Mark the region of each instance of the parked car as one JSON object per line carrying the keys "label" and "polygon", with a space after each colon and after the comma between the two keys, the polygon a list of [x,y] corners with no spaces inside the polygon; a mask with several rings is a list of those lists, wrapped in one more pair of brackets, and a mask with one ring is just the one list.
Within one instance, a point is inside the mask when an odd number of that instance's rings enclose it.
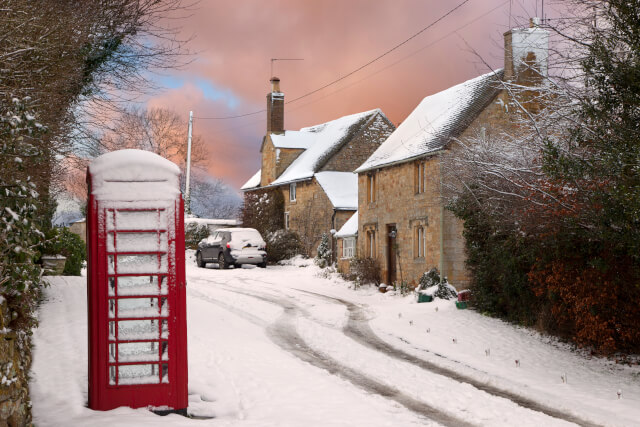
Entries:
{"label": "parked car", "polygon": [[203,268],[209,262],[218,264],[220,269],[226,269],[232,265],[238,268],[243,264],[253,264],[266,269],[267,258],[266,243],[258,231],[252,228],[223,228],[217,230],[207,238],[199,242],[196,254],[196,262],[199,267]]}

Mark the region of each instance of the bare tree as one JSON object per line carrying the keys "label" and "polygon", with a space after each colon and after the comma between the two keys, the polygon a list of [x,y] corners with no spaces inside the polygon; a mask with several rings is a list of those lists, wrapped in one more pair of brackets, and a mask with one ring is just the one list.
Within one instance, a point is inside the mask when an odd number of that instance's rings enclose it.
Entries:
{"label": "bare tree", "polygon": [[201,217],[217,219],[234,219],[238,217],[241,200],[222,180],[211,176],[203,170],[194,169],[192,170],[190,198],[191,196],[191,212]]}
{"label": "bare tree", "polygon": [[[178,39],[178,28],[169,27],[178,21],[167,19],[171,14],[174,18],[184,6],[183,0],[87,0],[82,2],[41,0],[0,0],[0,112],[4,115],[13,110],[13,99],[25,100],[40,125],[46,130],[32,144],[35,148],[30,155],[23,155],[26,174],[37,186],[44,208],[38,211],[45,217],[52,214],[56,189],[61,187],[65,176],[63,168],[71,162],[59,163],[60,156],[67,156],[82,143],[73,137],[82,135],[88,124],[98,123],[97,118],[108,116],[117,101],[150,86],[147,71],[178,66],[186,61],[183,40]],[[1,159],[3,171],[8,172],[13,156]]]}
{"label": "bare tree", "polygon": [[314,213],[317,209],[317,199],[312,198],[306,202],[300,214],[296,218],[292,220],[292,227],[299,235],[306,254],[308,256],[313,256],[322,237],[323,231],[329,228],[327,224],[323,224],[316,220]]}
{"label": "bare tree", "polygon": [[[186,163],[188,128],[187,121],[173,111],[164,108],[138,109],[134,108],[126,110],[117,118],[113,122],[110,127],[101,129],[101,134],[94,137],[90,153],[91,157],[119,149],[139,149],[153,152],[174,162],[183,167]],[[192,145],[191,160],[194,165],[205,166],[208,158],[208,153],[202,137],[196,134],[192,139]]]}

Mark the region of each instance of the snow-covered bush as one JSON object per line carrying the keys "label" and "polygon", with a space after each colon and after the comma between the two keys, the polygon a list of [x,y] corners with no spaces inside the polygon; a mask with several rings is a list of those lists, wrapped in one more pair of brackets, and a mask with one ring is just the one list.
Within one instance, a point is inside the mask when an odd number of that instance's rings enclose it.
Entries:
{"label": "snow-covered bush", "polygon": [[349,272],[341,274],[345,280],[354,281],[356,288],[363,284],[372,284],[379,286],[381,282],[381,275],[379,262],[372,258],[361,258],[355,257],[350,260]]}
{"label": "snow-covered bush", "polygon": [[63,272],[63,275],[80,276],[83,263],[86,259],[86,244],[79,236],[73,233],[66,228],[52,228],[45,234],[46,238],[37,249],[40,255],[51,254],[55,255],[58,254],[65,256],[66,260]]}
{"label": "snow-covered bush", "polygon": [[262,236],[268,236],[268,234],[284,229],[284,199],[280,190],[276,189],[268,189],[266,190],[245,193],[243,205],[240,213],[241,221],[244,227],[254,228],[260,232]]}
{"label": "snow-covered bush", "polygon": [[269,262],[273,263],[292,258],[298,255],[304,254],[304,249],[299,236],[295,231],[281,229],[266,235],[267,247],[267,253]]}
{"label": "snow-covered bush", "polygon": [[42,153],[34,143],[44,128],[36,122],[34,113],[27,109],[28,98],[22,100],[14,98],[7,104],[2,103],[2,113],[0,117],[0,159],[1,163],[0,184],[0,295],[6,299],[13,318],[12,327],[18,328],[21,324],[28,328],[36,324],[34,313],[40,282],[40,267],[34,262],[37,255],[36,248],[44,236],[38,225],[40,201],[35,185],[24,163],[27,159],[32,166],[42,161]]}
{"label": "snow-covered bush", "polygon": [[324,268],[330,265],[332,260],[332,252],[329,237],[327,233],[322,233],[321,241],[317,249],[317,254],[315,258],[315,262],[319,267]]}
{"label": "snow-covered bush", "polygon": [[457,298],[457,293],[454,287],[449,284],[446,277],[441,278],[437,268],[432,268],[429,272],[425,272],[419,282],[417,291],[424,291],[435,298],[445,299],[448,300]]}
{"label": "snow-covered bush", "polygon": [[209,236],[209,228],[205,225],[194,223],[188,223],[185,229],[185,244],[186,248],[191,249],[196,249],[199,242]]}
{"label": "snow-covered bush", "polygon": [[279,261],[277,264],[285,266],[292,266],[301,268],[305,268],[313,264],[313,260],[310,259],[304,255],[296,255],[296,256]]}
{"label": "snow-covered bush", "polygon": [[412,290],[412,289],[409,283],[405,280],[401,280],[400,282],[396,283],[394,283],[394,290],[399,290],[401,295],[405,296],[409,294]]}

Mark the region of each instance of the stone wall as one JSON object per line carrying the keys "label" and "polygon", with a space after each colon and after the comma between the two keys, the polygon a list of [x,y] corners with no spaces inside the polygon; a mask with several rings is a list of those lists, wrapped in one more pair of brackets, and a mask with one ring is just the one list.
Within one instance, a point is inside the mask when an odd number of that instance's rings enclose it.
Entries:
{"label": "stone wall", "polygon": [[86,243],[86,220],[83,220],[73,223],[69,226],[69,230],[73,233],[79,236],[82,240],[82,241]]}
{"label": "stone wall", "polygon": [[[415,285],[423,273],[434,267],[440,268],[441,249],[440,244],[441,219],[443,208],[440,199],[440,162],[438,156],[432,156],[426,162],[426,189],[424,193],[416,194],[414,186],[415,161],[383,168],[375,172],[377,181],[375,202],[368,203],[366,199],[367,174],[359,174],[359,227],[357,249],[359,256],[366,256],[367,230],[375,230],[376,256],[380,261],[382,281],[389,284],[389,263],[396,262],[396,281],[404,280]],[[425,228],[425,254],[419,257],[415,247],[415,229],[418,225]],[[390,252],[388,230],[389,226],[395,226],[397,231],[395,239],[397,255],[395,260],[388,260]],[[467,282],[467,276],[452,277],[454,272],[453,265],[443,265],[443,269],[452,282]],[[460,262],[464,265],[464,260],[451,259],[450,263]],[[448,239],[456,239],[455,235],[449,235]],[[457,247],[456,241],[449,244]]]}
{"label": "stone wall", "polygon": [[8,325],[11,319],[11,315],[8,311],[6,301],[1,297],[2,302],[0,306],[0,427],[31,426],[31,407],[29,395],[27,374],[31,363],[31,355],[29,337],[25,334],[11,331]]}
{"label": "stone wall", "polygon": [[263,187],[268,185],[276,179],[276,155],[274,146],[268,133],[263,140],[261,150],[261,177],[260,186]]}
{"label": "stone wall", "polygon": [[296,201],[290,201],[289,186],[282,186],[283,195],[285,202],[284,212],[289,212],[290,224],[290,229],[297,232],[301,237],[307,248],[310,256],[315,256],[323,232],[328,233],[332,227],[333,206],[322,188],[315,179],[306,181],[298,182],[296,186]]}

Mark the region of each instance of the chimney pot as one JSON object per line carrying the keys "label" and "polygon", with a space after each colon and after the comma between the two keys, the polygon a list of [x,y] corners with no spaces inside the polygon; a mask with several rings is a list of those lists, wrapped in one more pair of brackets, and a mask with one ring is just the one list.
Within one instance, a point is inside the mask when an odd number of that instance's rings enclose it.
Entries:
{"label": "chimney pot", "polygon": [[272,91],[272,93],[280,93],[280,80],[279,78],[274,76],[270,79]]}

